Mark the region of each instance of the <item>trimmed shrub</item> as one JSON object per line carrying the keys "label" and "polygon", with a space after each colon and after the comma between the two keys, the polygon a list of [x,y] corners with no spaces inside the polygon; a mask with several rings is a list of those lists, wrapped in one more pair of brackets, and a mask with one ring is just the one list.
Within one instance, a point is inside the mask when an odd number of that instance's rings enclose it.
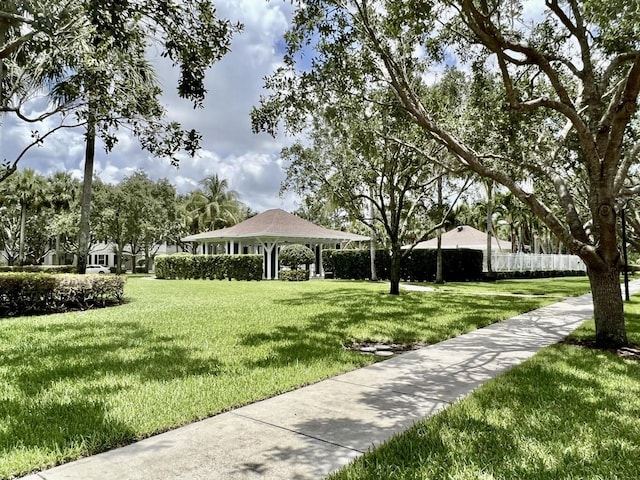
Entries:
{"label": "trimmed shrub", "polygon": [[251,280],[261,280],[263,271],[263,260],[262,255],[195,255],[187,253],[178,253],[170,255],[158,255],[155,259],[155,276],[160,279],[222,279]]}
{"label": "trimmed shrub", "polygon": [[310,271],[306,270],[281,270],[279,273],[279,279],[283,281],[308,281],[310,277]]}
{"label": "trimmed shrub", "polygon": [[311,249],[303,245],[297,244],[290,244],[292,245],[287,245],[281,248],[279,254],[279,260],[281,264],[294,270],[297,270],[300,265],[309,265],[315,261],[315,254]]}
{"label": "trimmed shrub", "polygon": [[59,275],[40,273],[17,272],[0,274],[0,317],[11,316],[35,313],[48,313],[79,309],[87,309],[110,304],[121,303],[124,295],[124,278],[120,277],[100,275]]}

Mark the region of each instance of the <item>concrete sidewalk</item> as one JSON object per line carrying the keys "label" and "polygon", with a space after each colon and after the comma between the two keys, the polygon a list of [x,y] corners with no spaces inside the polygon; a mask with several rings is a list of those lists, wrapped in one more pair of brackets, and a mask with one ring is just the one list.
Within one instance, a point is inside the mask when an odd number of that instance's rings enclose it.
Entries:
{"label": "concrete sidewalk", "polygon": [[[48,480],[221,479],[318,479],[343,466],[366,451],[409,427],[422,418],[437,413],[485,382],[527,359],[540,349],[560,340],[592,315],[591,296],[585,295],[551,305],[422,349],[409,352],[379,363],[303,388],[186,426],[130,445],[24,477],[25,480]],[[640,280],[631,283],[632,293],[640,291]]]}

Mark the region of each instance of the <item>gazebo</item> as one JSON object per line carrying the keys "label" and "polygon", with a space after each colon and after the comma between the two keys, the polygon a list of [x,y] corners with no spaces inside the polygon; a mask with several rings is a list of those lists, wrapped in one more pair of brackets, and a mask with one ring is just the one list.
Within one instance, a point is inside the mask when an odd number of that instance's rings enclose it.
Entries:
{"label": "gazebo", "polygon": [[369,237],[341,231],[324,228],[280,209],[271,209],[248,219],[234,226],[193,235],[182,238],[182,242],[199,242],[205,244],[225,244],[225,254],[264,254],[264,264],[263,277],[269,279],[278,278],[278,254],[280,246],[294,243],[308,245],[316,253],[315,273],[323,276],[322,257],[322,245],[330,245],[339,246],[352,241],[368,241]]}
{"label": "gazebo", "polygon": [[[483,250],[486,255],[487,243],[487,234],[468,225],[459,226],[441,235],[441,248],[446,249],[451,249],[464,248],[476,250]],[[511,242],[504,240],[500,240],[493,236],[491,237],[491,249],[495,252],[506,252],[510,253],[512,250],[512,246]],[[437,249],[437,237],[429,240],[418,243],[414,248],[417,249]],[[407,246],[403,248],[411,248]]]}

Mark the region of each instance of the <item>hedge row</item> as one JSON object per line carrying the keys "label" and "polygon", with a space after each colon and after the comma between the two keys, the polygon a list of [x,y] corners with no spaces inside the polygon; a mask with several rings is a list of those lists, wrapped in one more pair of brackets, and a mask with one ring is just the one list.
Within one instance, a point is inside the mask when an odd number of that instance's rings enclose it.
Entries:
{"label": "hedge row", "polygon": [[76,273],[76,267],[73,265],[27,265],[23,266],[0,266],[0,273],[13,272],[47,273]]}
{"label": "hedge row", "polygon": [[[334,278],[341,279],[369,279],[371,275],[370,262],[370,250],[352,250],[344,249],[342,250],[322,250],[322,259],[323,269],[325,272],[332,272]],[[385,250],[376,250],[375,263],[377,276],[381,279],[388,279],[390,268],[390,254]]]}
{"label": "hedge row", "polygon": [[[370,250],[323,250],[323,267],[325,271],[333,272],[334,278],[349,279],[370,279]],[[445,281],[459,281],[478,280],[483,277],[482,268],[483,255],[481,251],[466,249],[458,249],[454,250],[442,250],[443,258],[443,277]],[[422,250],[414,250],[402,259],[401,268],[401,279],[408,281],[435,281],[437,259],[435,250]],[[391,261],[389,252],[385,250],[378,250],[375,257],[376,273],[379,279],[389,280],[390,275],[390,267]]]}
{"label": "hedge row", "polygon": [[187,253],[178,253],[170,255],[160,255],[155,258],[155,276],[160,279],[211,279],[261,280],[263,272],[263,255],[195,255]]}
{"label": "hedge row", "polygon": [[43,273],[15,272],[17,273],[0,273],[0,317],[12,316],[36,313],[49,313],[80,309],[87,309],[110,304],[121,303],[124,295],[124,277],[97,275],[58,275]]}

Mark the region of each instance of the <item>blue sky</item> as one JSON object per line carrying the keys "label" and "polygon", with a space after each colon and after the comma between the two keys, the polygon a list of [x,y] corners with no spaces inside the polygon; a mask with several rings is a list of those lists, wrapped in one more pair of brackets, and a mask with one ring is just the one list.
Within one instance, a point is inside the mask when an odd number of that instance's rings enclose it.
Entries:
{"label": "blue sky", "polygon": [[[294,8],[289,1],[273,0],[215,0],[219,16],[244,23],[245,29],[233,39],[231,52],[207,73],[207,98],[202,109],[194,110],[191,104],[180,99],[175,92],[177,74],[163,58],[150,58],[157,65],[160,81],[165,92],[163,100],[169,113],[169,118],[181,122],[185,128],[196,128],[203,135],[202,149],[194,158],[182,157],[180,166],[177,170],[166,161],[151,157],[148,153],[141,150],[136,140],[122,133],[114,150],[107,155],[102,148],[96,150],[95,172],[106,182],[115,183],[138,169],[144,170],[154,179],[167,178],[174,183],[181,193],[197,188],[197,182],[208,175],[217,174],[228,180],[231,188],[239,192],[241,200],[257,211],[278,207],[291,210],[297,206],[292,195],[281,199],[278,194],[284,175],[279,155],[281,148],[292,142],[291,138],[279,137],[275,139],[266,134],[254,135],[251,130],[250,112],[262,93],[263,78],[282,62],[283,35],[289,24]],[[32,149],[20,164],[22,168],[32,168],[45,174],[60,170],[70,171],[79,178],[82,177],[84,146],[82,130],[59,133],[48,138],[42,147]],[[0,157],[11,158],[30,142],[32,129],[45,130],[44,126],[38,127],[18,123],[5,115],[0,126]]]}

